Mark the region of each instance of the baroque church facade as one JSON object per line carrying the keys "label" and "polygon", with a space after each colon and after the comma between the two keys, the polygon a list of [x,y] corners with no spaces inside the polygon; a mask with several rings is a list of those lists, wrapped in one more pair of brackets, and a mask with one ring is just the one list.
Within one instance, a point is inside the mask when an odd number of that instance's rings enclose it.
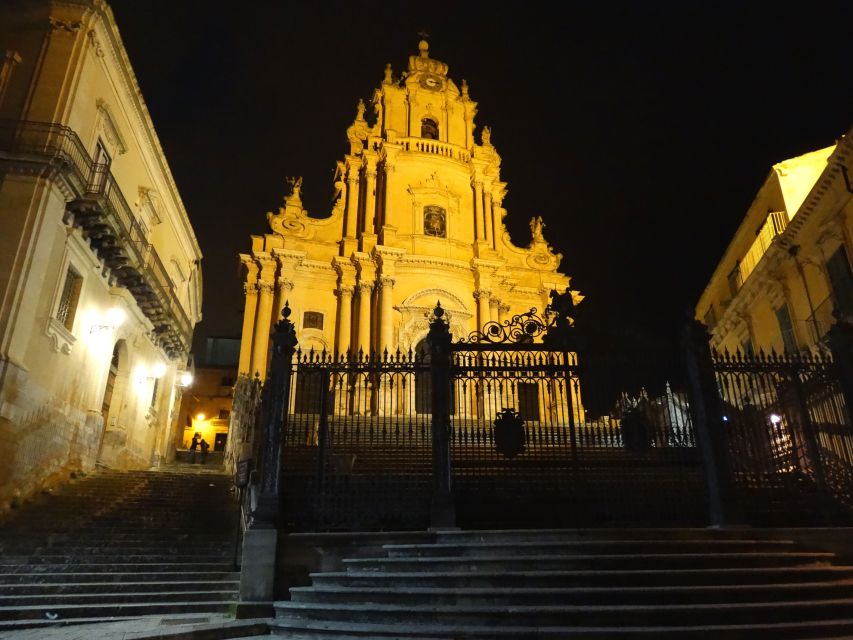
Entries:
{"label": "baroque church facade", "polygon": [[[448,65],[430,57],[427,42],[419,42],[419,54],[410,56],[407,71],[397,78],[389,63],[372,99],[374,123],[365,119],[365,104],[359,102],[355,119],[346,132],[350,151],[337,164],[334,202],[330,216],[313,218],[301,205],[301,178],[290,180],[292,189],[277,212],[267,214],[270,232],[251,237],[251,252],[240,255],[244,277],[245,304],[239,373],[266,377],[270,334],[286,303],[291,308],[300,348],[337,355],[420,350],[428,329],[430,314],[438,301],[444,309],[454,338],[464,337],[491,321],[503,322],[534,307],[541,312],[548,304],[551,291],[570,291],[570,277],[559,271],[561,257],[545,240],[541,217],[531,219],[531,242],[526,248],[513,245],[503,221],[508,212],[502,205],[508,187],[500,175],[501,158],[491,141],[490,129],[484,126],[475,142],[477,103],[470,97],[467,82],[457,85],[448,75]],[[574,304],[582,301],[579,292],[571,291]]]}

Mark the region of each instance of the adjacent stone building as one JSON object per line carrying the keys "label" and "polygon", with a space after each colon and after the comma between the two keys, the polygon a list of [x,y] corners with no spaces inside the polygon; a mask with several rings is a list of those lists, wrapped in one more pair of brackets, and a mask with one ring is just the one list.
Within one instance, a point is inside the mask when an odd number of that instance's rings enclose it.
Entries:
{"label": "adjacent stone building", "polygon": [[[246,299],[239,372],[264,377],[267,369],[270,331],[286,302],[291,307],[301,348],[337,354],[417,350],[427,333],[430,312],[439,301],[446,310],[453,336],[461,337],[491,321],[503,321],[534,306],[542,312],[552,290],[566,291],[571,279],[558,270],[562,256],[554,252],[544,237],[542,219],[531,219],[531,242],[526,248],[514,245],[503,223],[507,212],[502,205],[508,187],[499,174],[501,161],[487,126],[479,132],[479,144],[475,139],[477,106],[464,79],[460,85],[448,76],[448,65],[430,57],[427,43],[422,41],[404,73],[397,76],[388,64],[381,84],[373,95],[370,119],[366,118],[367,107],[360,101],[353,124],[346,131],[350,151],[337,164],[334,206],[326,217],[313,217],[302,207],[300,178],[291,180],[292,190],[279,211],[267,214],[270,232],[251,238],[251,251],[240,256],[244,269]],[[573,291],[575,303],[582,296]]]}
{"label": "adjacent stone building", "polygon": [[712,347],[731,352],[819,353],[826,348],[826,333],[839,316],[850,318],[853,313],[853,273],[850,260],[853,255],[853,139],[853,129],[832,145],[774,165],[746,213],[696,306],[696,317],[710,329]]}
{"label": "adjacent stone building", "polygon": [[92,469],[96,463],[119,468],[147,467],[168,453],[174,438],[170,428],[194,327],[201,317],[200,250],[138,85],[111,10],[103,0],[28,0],[0,5],[0,175],[0,508],[78,470]]}

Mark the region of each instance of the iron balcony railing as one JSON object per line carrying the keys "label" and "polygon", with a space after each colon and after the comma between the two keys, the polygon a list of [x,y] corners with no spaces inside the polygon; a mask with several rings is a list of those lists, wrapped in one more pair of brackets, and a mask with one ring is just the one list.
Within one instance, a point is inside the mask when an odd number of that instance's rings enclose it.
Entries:
{"label": "iron balcony railing", "polygon": [[[136,269],[159,300],[162,311],[167,317],[181,350],[188,351],[192,333],[192,324],[175,292],[173,283],[154,246],[147,241],[144,229],[133,213],[108,165],[94,163],[76,133],[70,128],[61,124],[25,121],[0,121],[0,160],[50,165],[63,172],[78,202],[96,202],[103,211],[101,218],[119,241],[128,258],[128,267]],[[160,311],[147,304],[139,304],[147,316],[160,315]]]}
{"label": "iron balcony railing", "polygon": [[787,211],[769,213],[750,248],[739,263],[740,283],[744,283],[754,270],[777,236],[783,233],[788,223]]}

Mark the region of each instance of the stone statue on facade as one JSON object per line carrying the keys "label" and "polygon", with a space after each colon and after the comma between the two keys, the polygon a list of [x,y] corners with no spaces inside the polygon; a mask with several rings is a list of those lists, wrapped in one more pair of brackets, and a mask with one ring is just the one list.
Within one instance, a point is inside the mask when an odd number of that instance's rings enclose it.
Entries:
{"label": "stone statue on facade", "polygon": [[529,224],[531,231],[532,239],[534,243],[545,242],[543,231],[545,224],[541,216],[536,216],[531,219]]}
{"label": "stone statue on facade", "polygon": [[303,179],[300,175],[299,177],[294,177],[286,179],[288,183],[291,187],[290,197],[301,198],[301,188]]}

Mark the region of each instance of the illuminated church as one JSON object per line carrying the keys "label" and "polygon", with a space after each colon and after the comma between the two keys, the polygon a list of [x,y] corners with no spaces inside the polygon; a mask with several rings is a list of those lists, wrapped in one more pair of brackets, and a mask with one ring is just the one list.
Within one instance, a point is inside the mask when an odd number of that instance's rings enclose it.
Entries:
{"label": "illuminated church", "polygon": [[[337,164],[334,205],[328,217],[314,217],[301,206],[301,178],[290,180],[291,190],[278,212],[267,214],[270,232],[251,237],[251,252],[240,255],[244,273],[245,306],[239,372],[266,377],[270,334],[286,301],[292,310],[300,348],[336,354],[418,350],[425,338],[432,309],[440,300],[455,338],[463,337],[490,321],[504,321],[533,307],[544,310],[552,290],[568,291],[570,278],[558,270],[562,256],[555,253],[544,238],[541,217],[530,220],[531,242],[525,249],[513,244],[503,222],[508,212],[501,206],[508,187],[500,178],[501,157],[491,143],[489,127],[482,127],[475,141],[477,106],[464,79],[460,86],[448,77],[448,65],[430,57],[427,42],[421,41],[418,55],[409,56],[408,69],[398,77],[387,64],[382,83],[373,95],[371,121],[365,118],[366,105],[359,102],[353,123],[346,131],[350,151]],[[575,304],[583,297],[572,290]]]}

